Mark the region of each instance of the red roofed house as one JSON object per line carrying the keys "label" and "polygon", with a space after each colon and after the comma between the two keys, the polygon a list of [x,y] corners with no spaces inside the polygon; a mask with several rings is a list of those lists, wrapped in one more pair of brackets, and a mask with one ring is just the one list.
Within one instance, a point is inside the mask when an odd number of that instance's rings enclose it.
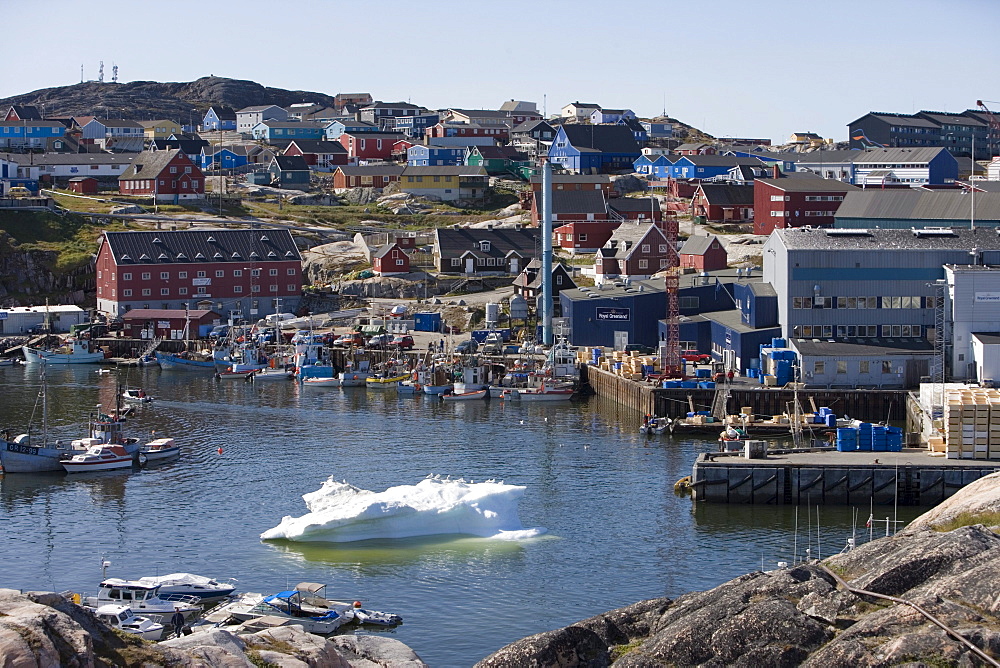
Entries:
{"label": "red roofed house", "polygon": [[396,243],[392,243],[381,246],[372,256],[373,271],[378,275],[383,276],[409,273],[410,269],[409,255]]}
{"label": "red roofed house", "polygon": [[752,220],[754,216],[754,187],[750,185],[736,185],[702,182],[698,187],[692,199],[692,214],[696,216],[704,216],[710,222],[739,222]]}
{"label": "red roofed house", "polygon": [[360,160],[387,160],[391,157],[392,147],[395,142],[406,137],[401,133],[381,133],[367,132],[351,133],[345,132],[337,139],[347,151],[351,162],[356,162]]}
{"label": "red roofed house", "polygon": [[119,188],[122,195],[152,196],[159,202],[175,202],[186,199],[199,199],[204,197],[205,180],[201,169],[191,161],[183,151],[177,149],[170,151],[144,152],[137,154],[130,166],[119,176]]}
{"label": "red roofed house", "polygon": [[221,316],[212,310],[158,309],[134,309],[122,315],[123,329],[126,337],[137,339],[148,339],[161,338],[169,340],[196,339],[206,337],[214,326],[221,324]]}
{"label": "red roofed house", "polygon": [[690,236],[679,251],[680,261],[680,267],[690,267],[699,272],[704,271],[716,271],[728,268],[728,254],[721,242],[714,236]]}
{"label": "red roofed house", "polygon": [[297,139],[291,141],[281,154],[287,156],[301,156],[313,171],[321,171],[332,172],[340,165],[346,165],[350,162],[347,151],[340,142],[309,139]]}

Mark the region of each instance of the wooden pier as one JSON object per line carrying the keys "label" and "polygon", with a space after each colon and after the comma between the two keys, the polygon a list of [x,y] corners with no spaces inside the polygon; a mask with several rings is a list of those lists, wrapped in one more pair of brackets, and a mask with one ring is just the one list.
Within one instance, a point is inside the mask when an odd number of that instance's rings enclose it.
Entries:
{"label": "wooden pier", "polygon": [[932,457],[923,449],[906,449],[901,452],[780,451],[760,459],[748,459],[738,455],[718,453],[702,454],[694,465],[690,484],[694,500],[715,503],[782,505],[891,505],[932,506],[953,495],[958,489],[1000,469],[1000,461],[981,461]]}

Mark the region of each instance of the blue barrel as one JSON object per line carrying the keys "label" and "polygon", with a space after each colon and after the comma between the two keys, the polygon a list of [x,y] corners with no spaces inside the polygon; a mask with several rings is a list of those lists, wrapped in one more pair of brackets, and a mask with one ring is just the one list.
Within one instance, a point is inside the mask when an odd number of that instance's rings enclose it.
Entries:
{"label": "blue barrel", "polygon": [[771,347],[774,348],[786,348],[786,342],[784,338],[772,338]]}
{"label": "blue barrel", "polygon": [[826,423],[825,423],[827,427],[836,427],[837,421],[836,415],[832,414],[825,415]]}
{"label": "blue barrel", "polygon": [[837,451],[846,452],[855,451],[859,450],[858,449],[857,443],[853,441],[845,441],[837,440],[836,447]]}

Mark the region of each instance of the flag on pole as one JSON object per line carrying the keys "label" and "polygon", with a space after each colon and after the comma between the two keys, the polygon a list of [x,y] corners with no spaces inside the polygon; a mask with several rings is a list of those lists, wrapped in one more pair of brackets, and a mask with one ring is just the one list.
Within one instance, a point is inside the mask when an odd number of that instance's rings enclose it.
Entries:
{"label": "flag on pole", "polygon": [[873,515],[870,515],[866,524],[866,528],[871,528],[874,520]]}

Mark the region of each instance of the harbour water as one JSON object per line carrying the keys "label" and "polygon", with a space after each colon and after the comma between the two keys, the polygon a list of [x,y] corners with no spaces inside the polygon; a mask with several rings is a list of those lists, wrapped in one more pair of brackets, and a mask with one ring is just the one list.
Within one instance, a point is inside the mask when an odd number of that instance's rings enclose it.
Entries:
{"label": "harbour water", "polygon": [[[7,475],[0,479],[0,560],[4,565],[0,586],[16,589],[95,592],[103,557],[111,562],[107,575],[132,578],[180,571],[238,579],[240,590],[271,593],[303,581],[327,583],[330,596],[401,614],[405,624],[391,632],[435,668],[468,667],[509,642],[644,599],[708,588],[741,574],[807,555],[824,556],[841,550],[855,525],[861,538],[870,509],[697,505],[673,494],[673,483],[689,473],[697,454],[716,448],[714,441],[638,435],[638,417],[593,398],[583,402],[512,405],[500,401],[448,403],[381,390],[304,388],[293,382],[216,381],[210,374],[142,369],[96,374],[92,365],[47,369],[51,438],[84,436],[87,413],[97,405],[113,406],[118,384],[140,385],[157,400],[139,407],[128,428],[132,436],[173,436],[182,446],[181,459],[136,471],[67,475]],[[307,511],[302,495],[317,490],[330,476],[375,493],[397,485],[415,485],[431,473],[477,481],[495,479],[526,487],[518,512],[524,527],[544,527],[546,532],[524,540],[439,536],[338,543],[260,541],[261,533]],[[0,368],[0,425],[17,434],[26,430],[41,380],[35,367]],[[875,508],[876,532],[882,533],[893,508]],[[906,522],[922,510],[900,507],[897,519]]]}

